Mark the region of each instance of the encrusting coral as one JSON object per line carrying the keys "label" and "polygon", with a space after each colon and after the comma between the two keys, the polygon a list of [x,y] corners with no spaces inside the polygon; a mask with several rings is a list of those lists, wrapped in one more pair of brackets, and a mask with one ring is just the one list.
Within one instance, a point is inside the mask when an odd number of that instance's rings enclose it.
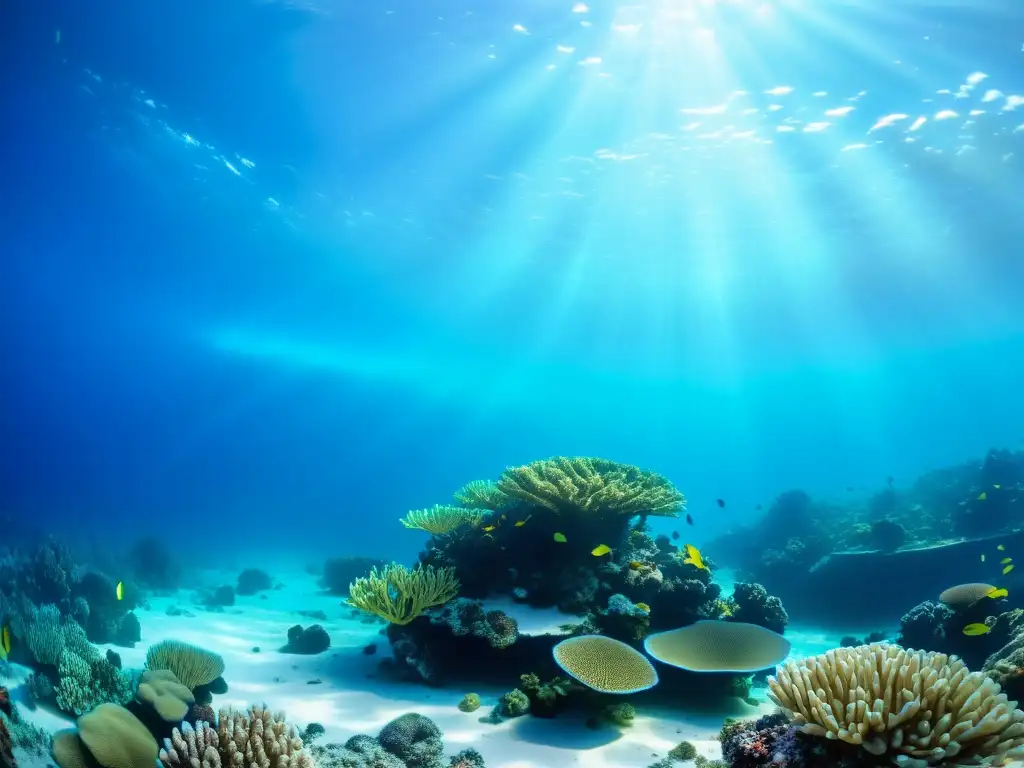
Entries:
{"label": "encrusting coral", "polygon": [[630,517],[639,514],[676,517],[685,504],[685,497],[663,476],[634,466],[599,458],[581,457],[554,457],[506,469],[497,483],[497,488],[509,496],[559,512],[616,514]]}
{"label": "encrusting coral", "polygon": [[391,564],[378,571],[375,567],[366,578],[358,578],[350,585],[348,604],[398,625],[408,624],[429,608],[442,605],[457,595],[460,585],[453,569],[421,566],[411,570],[399,564]]}
{"label": "encrusting coral", "polygon": [[1000,691],[999,685],[981,673],[971,673],[959,659],[941,654],[904,649],[894,645],[879,644],[832,650],[825,654],[785,664],[768,681],[771,698],[804,734],[835,739],[861,747],[872,755],[889,755],[894,763],[911,768],[939,765],[1000,765],[1007,758],[1024,756],[1024,713]]}
{"label": "encrusting coral", "polygon": [[159,753],[159,761],[166,768],[220,768],[224,766],[244,766],[248,768],[314,768],[315,763],[307,752],[296,729],[285,722],[283,714],[272,714],[263,707],[251,706],[247,712],[232,710],[220,710],[216,729],[207,722],[199,722],[194,728],[186,722],[174,730]]}

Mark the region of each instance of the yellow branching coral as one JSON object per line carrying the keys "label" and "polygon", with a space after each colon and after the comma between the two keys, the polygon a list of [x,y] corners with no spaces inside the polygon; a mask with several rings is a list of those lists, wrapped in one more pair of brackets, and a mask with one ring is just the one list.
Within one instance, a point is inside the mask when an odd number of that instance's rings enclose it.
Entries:
{"label": "yellow branching coral", "polygon": [[421,566],[411,570],[401,565],[393,563],[378,571],[375,567],[367,577],[357,578],[350,586],[348,604],[398,625],[408,624],[429,608],[444,604],[457,595],[460,585],[453,569]]}
{"label": "yellow branching coral", "polygon": [[506,469],[496,486],[509,496],[548,508],[556,512],[575,512],[632,516],[641,514],[676,517],[685,505],[685,497],[663,476],[634,466],[598,458],[576,457],[556,457]]}
{"label": "yellow branching coral", "polygon": [[456,502],[465,507],[486,509],[495,511],[510,505],[513,501],[508,495],[498,488],[497,484],[489,480],[476,480],[468,483],[454,493],[453,496]]}
{"label": "yellow branching coral", "polygon": [[769,678],[770,697],[804,733],[857,744],[872,755],[887,755],[896,765],[912,767],[1002,765],[1007,758],[1024,756],[1024,713],[1000,691],[1000,686],[980,672],[971,673],[960,659],[942,654],[904,649],[898,646],[882,644],[840,649],[780,666],[776,676]]}
{"label": "yellow branching coral", "polygon": [[488,513],[487,510],[466,508],[447,505],[435,505],[430,508],[410,511],[400,522],[407,528],[423,530],[435,535],[449,533],[463,525],[478,525]]}

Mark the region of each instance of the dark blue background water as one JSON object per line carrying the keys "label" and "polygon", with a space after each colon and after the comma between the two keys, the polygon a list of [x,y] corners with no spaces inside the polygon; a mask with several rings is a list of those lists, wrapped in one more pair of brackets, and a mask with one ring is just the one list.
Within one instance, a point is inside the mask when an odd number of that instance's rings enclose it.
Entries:
{"label": "dark blue background water", "polygon": [[[725,79],[673,65],[673,54],[616,47],[605,30],[618,19],[614,7],[594,3],[589,34],[566,4],[422,3],[339,5],[328,15],[261,3],[7,3],[0,26],[1,137],[3,507],[10,532],[26,525],[99,539],[155,530],[182,541],[193,524],[214,521],[244,546],[409,555],[420,539],[395,525],[408,508],[433,504],[467,480],[496,476],[504,466],[554,454],[598,454],[663,471],[690,495],[700,531],[711,534],[790,486],[839,495],[847,485],[878,488],[889,474],[906,483],[924,468],[978,457],[991,445],[1017,446],[1024,431],[1024,276],[1019,256],[1024,228],[1012,208],[1021,188],[1021,111],[979,118],[978,130],[950,122],[928,135],[941,157],[892,137],[851,159],[843,144],[876,141],[870,125],[887,112],[930,113],[922,101],[982,70],[994,89],[1024,94],[1020,31],[1024,16],[1009,3],[951,5],[828,4],[747,45],[733,73],[754,94],[787,83],[807,111],[811,92],[868,93],[849,122],[826,136],[768,134],[773,175],[744,173],[746,150],[722,145],[698,162],[649,135],[679,129],[681,105],[720,102]],[[540,81],[556,41],[592,48],[615,74],[608,89],[578,65]],[[580,172],[603,147],[622,154],[639,144],[632,187]],[[722,8],[722,49],[744,41],[743,10]],[[719,229],[702,230],[701,206],[710,206]],[[708,520],[715,497],[728,499],[727,514]],[[567,175],[583,195],[566,198]]]}

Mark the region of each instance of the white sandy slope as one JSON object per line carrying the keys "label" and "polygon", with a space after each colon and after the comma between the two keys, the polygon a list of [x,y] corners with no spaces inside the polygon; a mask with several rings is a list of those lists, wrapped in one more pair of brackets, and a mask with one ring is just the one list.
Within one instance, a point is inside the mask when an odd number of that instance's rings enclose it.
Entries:
{"label": "white sandy slope", "polygon": [[[264,704],[287,713],[289,721],[300,727],[316,721],[327,729],[321,743],[346,740],[357,732],[374,735],[392,718],[413,710],[433,719],[443,731],[447,755],[471,746],[480,751],[490,768],[559,768],[580,763],[588,768],[644,768],[684,739],[694,743],[699,753],[711,758],[721,756],[716,736],[725,716],[757,715],[757,710],[736,701],[729,711],[689,713],[677,709],[659,710],[639,708],[632,727],[588,729],[583,721],[568,717],[549,719],[522,717],[494,725],[478,722],[504,690],[476,689],[485,702],[477,713],[465,714],[456,707],[466,691],[394,682],[378,675],[379,661],[391,653],[379,624],[362,624],[337,597],[324,594],[308,574],[282,576],[283,587],[254,597],[239,597],[235,606],[220,613],[210,613],[194,605],[190,594],[154,599],[148,609],[138,609],[143,640],[133,649],[110,647],[121,655],[125,668],[143,667],[147,646],[171,638],[193,643],[224,655],[229,693],[216,697],[215,707]],[[315,657],[280,653],[290,625],[322,623],[331,636],[332,649]],[[572,619],[553,612],[527,612],[517,606],[513,609],[525,632],[538,633]],[[22,708],[27,720],[52,730],[71,723],[43,710],[29,712]],[[190,611],[192,616],[168,616],[166,611],[171,604]],[[319,610],[328,616],[326,621],[309,619],[298,612]],[[235,574],[224,574],[218,583],[232,583]],[[376,643],[375,655],[363,654],[364,647]],[[21,668],[12,688],[28,673]]]}

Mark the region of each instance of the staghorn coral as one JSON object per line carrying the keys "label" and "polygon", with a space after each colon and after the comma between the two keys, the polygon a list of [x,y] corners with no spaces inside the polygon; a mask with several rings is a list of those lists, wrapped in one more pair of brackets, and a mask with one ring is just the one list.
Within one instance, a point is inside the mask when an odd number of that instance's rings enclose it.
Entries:
{"label": "staghorn coral", "polygon": [[184,722],[180,729],[175,728],[159,753],[159,761],[166,768],[215,768],[237,766],[248,768],[314,768],[314,761],[304,748],[303,742],[295,728],[286,724],[283,713],[272,715],[265,707],[252,706],[245,712],[230,709],[220,710],[216,730],[208,722],[200,722],[194,727]]}
{"label": "staghorn coral", "polygon": [[167,670],[174,674],[180,683],[191,690],[210,685],[224,673],[224,661],[220,655],[190,644],[174,640],[166,640],[149,647],[146,657],[146,667],[150,670]]}
{"label": "staghorn coral", "polygon": [[489,512],[484,509],[480,509],[436,504],[430,508],[410,511],[400,521],[406,528],[423,530],[434,535],[438,535],[450,533],[464,525],[475,526],[479,524]]}
{"label": "staghorn coral", "polygon": [[469,482],[453,494],[454,500],[462,506],[477,509],[484,509],[494,511],[510,506],[513,502],[512,498],[498,488],[494,482],[489,480],[478,480]]}
{"label": "staghorn coral", "polygon": [[368,577],[358,579],[350,586],[348,604],[398,625],[408,624],[429,608],[442,605],[457,595],[460,585],[453,569],[421,566],[411,570],[394,563],[379,570],[374,568]]}
{"label": "staghorn coral", "polygon": [[835,739],[859,746],[872,755],[889,755],[896,764],[917,768],[936,765],[999,765],[1007,757],[1024,756],[1024,712],[1015,708],[995,682],[980,673],[972,673],[955,657],[905,649],[892,645],[883,644],[840,649],[780,666],[776,677],[769,677],[770,697],[804,734]]}
{"label": "staghorn coral", "polygon": [[575,513],[631,516],[638,515],[677,516],[685,505],[685,497],[663,476],[634,466],[599,458],[577,457],[556,457],[505,469],[496,486],[509,496],[550,509],[557,513]]}

